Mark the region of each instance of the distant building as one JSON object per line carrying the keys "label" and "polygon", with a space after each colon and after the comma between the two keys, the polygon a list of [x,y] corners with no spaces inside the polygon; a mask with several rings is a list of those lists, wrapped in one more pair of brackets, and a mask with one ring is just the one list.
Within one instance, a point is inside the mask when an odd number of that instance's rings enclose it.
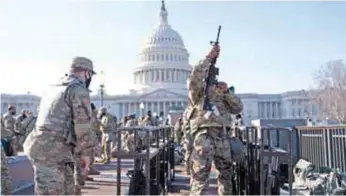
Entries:
{"label": "distant building", "polygon": [[[127,94],[117,95],[108,95],[104,96],[103,103],[113,115],[121,117],[130,113],[135,113],[139,116],[144,115],[147,109],[158,114],[162,111],[166,117],[170,107],[184,107],[188,104],[186,82],[187,79],[192,70],[192,66],[189,63],[189,54],[179,33],[170,27],[168,20],[168,13],[163,1],[160,11],[158,24],[146,41],[141,51],[138,55],[139,61],[136,67],[133,71],[134,88],[130,89]],[[305,118],[307,116],[315,120],[317,112],[317,107],[311,102],[307,91],[299,91],[287,92],[280,94],[238,94],[244,103],[243,118],[245,124],[249,125],[253,119],[280,119],[284,118],[293,119]],[[36,108],[39,98],[32,95],[6,95],[6,99],[1,100],[2,111],[6,110],[6,106],[11,103],[18,104],[19,108],[24,108],[28,105],[33,108]],[[92,96],[92,100],[98,108],[101,102],[100,92],[97,96]],[[37,104],[33,107],[29,104]],[[140,108],[141,104],[145,108]]]}

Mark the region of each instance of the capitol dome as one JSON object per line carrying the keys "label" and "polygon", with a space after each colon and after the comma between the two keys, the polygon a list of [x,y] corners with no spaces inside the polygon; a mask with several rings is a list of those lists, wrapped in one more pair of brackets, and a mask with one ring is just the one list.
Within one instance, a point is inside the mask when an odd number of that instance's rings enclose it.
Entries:
{"label": "capitol dome", "polygon": [[159,15],[159,22],[150,35],[145,41],[138,56],[138,63],[133,73],[134,77],[134,84],[138,87],[143,88],[144,86],[152,88],[186,89],[186,80],[192,71],[192,67],[189,63],[189,54],[185,47],[183,40],[177,31],[171,28],[168,22],[168,13],[166,9],[164,1],[162,3]]}

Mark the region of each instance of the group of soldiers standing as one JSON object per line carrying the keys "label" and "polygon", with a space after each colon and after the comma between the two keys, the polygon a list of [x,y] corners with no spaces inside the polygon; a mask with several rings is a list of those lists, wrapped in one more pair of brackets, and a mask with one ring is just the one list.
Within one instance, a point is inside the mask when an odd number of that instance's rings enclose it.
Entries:
{"label": "group of soldiers standing", "polygon": [[[101,139],[101,160],[105,165],[110,162],[112,152],[116,147],[117,138],[114,130],[119,126],[129,127],[139,125],[152,126],[166,124],[157,116],[153,116],[149,110],[146,116],[137,120],[134,114],[128,115],[118,125],[116,118],[108,113],[106,108],[102,107],[98,110],[90,101],[89,86],[95,73],[92,60],[84,57],[76,57],[72,62],[68,76],[60,83],[52,87],[42,98],[34,130],[27,132],[20,132],[27,136],[23,145],[24,152],[29,158],[34,168],[35,182],[35,195],[76,195],[81,194],[81,188],[88,178],[88,174],[100,174],[93,166],[97,147]],[[219,82],[211,87],[208,95],[213,108],[212,112],[203,110],[205,87],[204,79],[211,61],[219,55],[219,46],[214,46],[206,58],[197,64],[193,69],[188,81],[188,92],[189,104],[179,122],[184,134],[176,134],[177,142],[183,143],[186,150],[185,160],[188,174],[191,175],[191,195],[201,195],[208,184],[209,175],[213,161],[219,173],[218,181],[219,187],[217,192],[221,195],[232,195],[232,155],[229,142],[226,136],[231,124],[230,116],[241,112],[243,108],[242,102],[234,93],[230,92],[225,82]],[[3,115],[4,128],[13,134],[8,136],[14,138],[16,121],[13,117],[15,108],[9,107],[8,114]],[[122,135],[126,144],[130,135]],[[9,182],[2,180],[3,190]],[[12,143],[17,144],[16,139],[12,139]],[[28,118],[25,114],[20,120]],[[2,163],[5,158],[2,151]],[[2,168],[7,166],[2,164]]]}

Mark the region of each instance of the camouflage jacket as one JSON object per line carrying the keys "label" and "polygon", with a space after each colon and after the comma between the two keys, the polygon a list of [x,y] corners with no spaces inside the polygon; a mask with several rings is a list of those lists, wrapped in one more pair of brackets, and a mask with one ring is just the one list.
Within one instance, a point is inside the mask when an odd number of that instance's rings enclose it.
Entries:
{"label": "camouflage jacket", "polygon": [[109,133],[115,130],[116,129],[116,125],[115,122],[110,114],[106,114],[106,115],[102,117],[100,125],[100,130],[105,133]]}
{"label": "camouflage jacket", "polygon": [[11,114],[7,113],[5,113],[2,119],[4,128],[4,131],[0,131],[5,135],[9,136],[13,136],[15,132],[15,124],[16,120],[15,119]]}
{"label": "camouflage jacket", "polygon": [[219,90],[215,88],[210,88],[209,99],[214,108],[213,112],[205,111],[203,110],[204,94],[205,86],[204,79],[206,75],[210,62],[207,58],[195,66],[190,76],[189,89],[188,97],[191,104],[193,108],[189,113],[191,126],[196,127],[221,127],[225,126],[225,116],[229,114],[237,114],[241,112],[243,108],[243,105],[240,99],[232,93],[224,93]]}
{"label": "camouflage jacket", "polygon": [[[78,153],[85,149],[93,147],[92,134],[90,126],[91,119],[90,92],[80,80],[73,76],[69,76],[62,84],[50,87],[48,92],[45,93],[41,100],[39,112],[36,123],[36,129],[29,134],[24,144],[24,150],[27,155],[33,159],[40,159],[50,157],[54,160],[62,162],[68,162],[73,161],[72,150],[74,141],[74,152]],[[70,141],[69,138],[73,138]]]}
{"label": "camouflage jacket", "polygon": [[24,135],[26,136],[30,134],[34,128],[36,123],[37,117],[33,116],[27,116],[29,117],[25,118],[21,124]]}

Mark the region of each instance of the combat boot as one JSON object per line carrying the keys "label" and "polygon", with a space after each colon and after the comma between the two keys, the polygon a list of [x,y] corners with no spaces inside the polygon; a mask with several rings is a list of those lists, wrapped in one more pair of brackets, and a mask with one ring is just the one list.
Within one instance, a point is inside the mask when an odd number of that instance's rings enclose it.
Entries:
{"label": "combat boot", "polygon": [[92,165],[89,169],[88,174],[91,175],[100,175],[100,172],[96,170]]}

